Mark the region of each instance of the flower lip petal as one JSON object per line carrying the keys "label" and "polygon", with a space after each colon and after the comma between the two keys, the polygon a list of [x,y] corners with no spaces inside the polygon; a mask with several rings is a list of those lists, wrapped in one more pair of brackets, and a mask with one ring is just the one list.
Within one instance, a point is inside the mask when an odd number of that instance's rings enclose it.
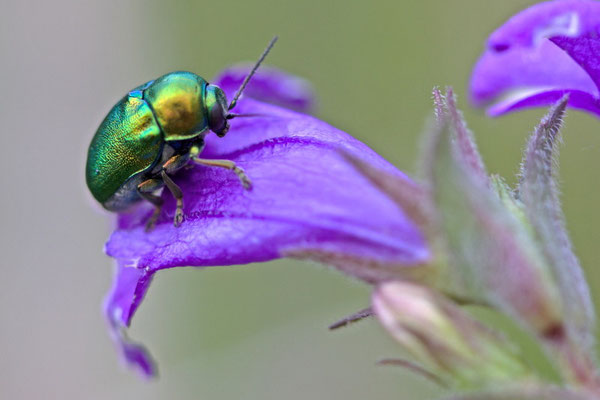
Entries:
{"label": "flower lip petal", "polygon": [[[244,168],[253,181],[253,192],[244,192],[234,174],[229,171],[196,167],[174,177],[184,193],[186,221],[179,229],[172,226],[173,199],[166,193],[164,197],[166,209],[171,211],[161,215],[154,231],[150,233],[143,232],[142,223],[147,216],[147,210],[140,211],[145,217],[140,218],[135,213],[121,218],[136,221],[126,230],[119,230],[114,233],[106,248],[108,254],[116,258],[135,260],[138,267],[148,267],[152,270],[175,266],[192,265],[217,265],[265,261],[279,256],[279,248],[317,243],[330,245],[337,242],[347,251],[344,241],[363,243],[366,248],[378,248],[369,256],[377,258],[387,255],[407,263],[421,259],[426,252],[420,233],[388,197],[381,193],[342,159],[333,145],[311,138],[288,137],[263,142],[232,154],[232,159]],[[236,237],[226,235],[235,224]]]}
{"label": "flower lip petal", "polygon": [[[124,332],[148,289],[155,271],[178,266],[208,266],[242,264],[280,258],[288,248],[315,248],[357,255],[368,259],[405,265],[419,264],[430,255],[421,233],[393,201],[373,186],[340,155],[340,149],[390,174],[407,177],[365,145],[343,132],[310,116],[258,101],[248,95],[240,100],[235,112],[259,115],[255,117],[234,119],[228,135],[224,139],[208,134],[202,158],[228,158],[244,169],[253,183],[252,191],[244,190],[235,174],[225,169],[195,165],[173,175],[173,179],[183,190],[185,219],[179,228],[173,227],[174,200],[168,191],[163,191],[164,206],[154,231],[146,233],[143,226],[153,211],[149,205],[143,204],[119,216],[117,226],[105,247],[106,253],[118,260],[117,274],[113,288],[105,304],[105,309],[112,333],[126,361],[149,374],[153,373],[151,359],[139,345],[129,342]],[[272,73],[268,78],[277,80]]]}

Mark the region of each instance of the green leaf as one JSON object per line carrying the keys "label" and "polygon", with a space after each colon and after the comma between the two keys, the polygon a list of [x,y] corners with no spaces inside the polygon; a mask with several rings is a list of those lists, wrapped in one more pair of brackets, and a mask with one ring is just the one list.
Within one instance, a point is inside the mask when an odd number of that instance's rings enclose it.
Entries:
{"label": "green leaf", "polygon": [[431,133],[423,159],[431,161],[424,174],[427,178],[434,206],[439,233],[448,256],[450,266],[440,278],[439,287],[453,295],[493,306],[513,317],[538,336],[561,325],[563,320],[557,288],[542,255],[527,228],[520,219],[507,209],[492,187],[481,179],[478,171],[469,168],[469,164],[462,161],[460,149],[451,139],[457,135],[451,122],[447,118]]}
{"label": "green leaf", "polygon": [[451,123],[455,133],[455,138],[457,149],[460,157],[472,174],[480,179],[484,182],[488,182],[488,178],[484,163],[478,150],[472,133],[468,128],[461,111],[457,108],[455,95],[452,88],[448,86],[446,96],[446,109]]}
{"label": "green leaf", "polygon": [[543,252],[560,292],[563,304],[567,333],[573,344],[581,349],[584,353],[593,354],[595,346],[595,315],[588,287],[581,267],[572,247],[565,225],[559,199],[559,193],[556,177],[556,159],[561,136],[560,130],[568,99],[566,95],[553,107],[536,128],[529,141],[524,154],[520,182],[517,193],[524,206],[525,213],[534,230],[536,239]]}

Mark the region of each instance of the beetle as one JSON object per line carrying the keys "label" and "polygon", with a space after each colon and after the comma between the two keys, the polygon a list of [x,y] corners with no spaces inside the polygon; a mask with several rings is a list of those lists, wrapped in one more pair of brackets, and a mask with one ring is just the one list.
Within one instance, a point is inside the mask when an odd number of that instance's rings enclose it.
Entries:
{"label": "beetle", "polygon": [[146,200],[155,206],[154,212],[147,222],[146,231],[152,230],[160,214],[163,199],[155,193],[165,185],[176,200],[175,227],[179,227],[183,220],[183,193],[170,176],[191,162],[202,165],[226,168],[236,173],[245,189],[251,189],[251,183],[243,170],[230,160],[203,159],[199,157],[204,145],[204,137],[211,131],[221,138],[229,131],[229,120],[242,115],[231,113],[244,89],[276,41],[274,37],[244,80],[228,106],[224,91],[192,72],[177,71],[169,73],[135,88],[115,104],[98,128],[89,146],[86,169],[86,183],[93,196],[105,209],[115,212],[124,211],[139,201]]}

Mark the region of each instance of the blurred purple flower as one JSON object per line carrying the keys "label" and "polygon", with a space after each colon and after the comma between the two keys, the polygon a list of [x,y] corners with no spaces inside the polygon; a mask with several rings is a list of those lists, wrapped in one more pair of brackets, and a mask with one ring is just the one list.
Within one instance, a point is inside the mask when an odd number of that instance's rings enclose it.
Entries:
{"label": "blurred purple flower", "polygon": [[478,106],[491,105],[487,112],[494,117],[521,108],[552,105],[565,95],[569,94],[569,106],[590,112],[600,117],[600,2],[589,0],[555,0],[538,4],[527,9],[514,16],[490,36],[486,50],[474,68],[470,89],[472,102]]}
{"label": "blurred purple flower", "polygon": [[[226,170],[196,166],[176,174],[173,178],[183,190],[185,220],[179,228],[173,228],[174,201],[170,195],[164,193],[165,207],[154,230],[148,234],[143,227],[152,210],[144,203],[130,213],[119,215],[116,229],[105,246],[106,253],[117,260],[115,280],[104,306],[113,337],[127,363],[149,377],[156,373],[155,365],[143,347],[127,339],[126,330],[145,295],[156,271],[172,267],[233,265],[270,260],[307,249],[334,252],[376,261],[383,265],[415,265],[424,263],[430,257],[421,233],[394,202],[376,188],[341,156],[341,150],[386,173],[408,182],[407,177],[365,145],[343,132],[307,114],[314,102],[310,86],[303,81],[277,70],[264,68],[256,74],[235,111],[260,115],[255,117],[234,120],[230,132],[222,139],[209,135],[202,157],[231,159],[243,168],[253,183],[253,191],[245,191],[234,174]],[[214,81],[231,97],[244,73],[237,67],[225,71]]]}

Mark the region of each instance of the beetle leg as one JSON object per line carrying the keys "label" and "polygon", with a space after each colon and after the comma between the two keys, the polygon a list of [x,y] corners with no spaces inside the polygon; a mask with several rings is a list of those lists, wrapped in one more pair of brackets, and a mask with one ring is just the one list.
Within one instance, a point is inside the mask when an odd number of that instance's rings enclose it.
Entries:
{"label": "beetle leg", "polygon": [[148,232],[152,230],[160,214],[161,209],[163,204],[163,201],[161,197],[153,194],[153,192],[162,187],[163,183],[162,179],[149,179],[142,182],[137,186],[137,190],[140,196],[151,203],[155,206],[154,212],[146,224],[145,230]]}
{"label": "beetle leg", "polygon": [[184,166],[188,162],[189,158],[182,155],[175,155],[167,160],[163,165],[160,173],[163,181],[173,196],[176,200],[176,210],[174,218],[174,226],[177,227],[183,222],[183,194],[181,190],[170,177],[168,174],[175,172]]}
{"label": "beetle leg", "polygon": [[173,196],[176,200],[176,210],[174,218],[174,226],[179,227],[183,221],[183,194],[181,190],[177,184],[167,175],[165,167],[160,172],[162,179],[169,190]]}
{"label": "beetle leg", "polygon": [[186,165],[189,159],[188,157],[181,155],[175,155],[170,158],[162,165],[162,169],[168,174],[174,173],[175,172],[181,168]]}
{"label": "beetle leg", "polygon": [[219,167],[228,169],[233,171],[237,175],[241,182],[243,186],[246,190],[251,190],[252,184],[250,180],[242,169],[236,165],[233,161],[229,160],[207,159],[203,159],[195,157],[191,159],[196,163],[201,165]]}

